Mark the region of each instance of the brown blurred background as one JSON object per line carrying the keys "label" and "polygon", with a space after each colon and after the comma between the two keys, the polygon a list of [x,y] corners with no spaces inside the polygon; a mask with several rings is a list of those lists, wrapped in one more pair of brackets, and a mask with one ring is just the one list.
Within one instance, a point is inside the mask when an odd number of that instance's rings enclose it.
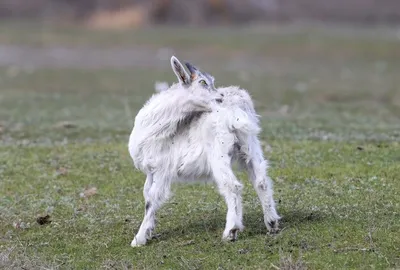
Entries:
{"label": "brown blurred background", "polygon": [[83,23],[93,27],[110,28],[136,27],[151,24],[184,24],[199,25],[236,24],[261,21],[283,21],[287,22],[300,21],[345,22],[365,24],[399,23],[400,19],[400,0],[394,0],[252,0],[0,0],[0,19],[19,19],[23,18],[36,19],[54,19],[65,22]]}

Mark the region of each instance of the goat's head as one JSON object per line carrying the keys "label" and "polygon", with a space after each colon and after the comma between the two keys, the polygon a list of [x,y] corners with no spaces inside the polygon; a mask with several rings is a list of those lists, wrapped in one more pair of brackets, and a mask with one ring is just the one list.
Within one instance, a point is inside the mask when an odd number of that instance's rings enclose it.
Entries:
{"label": "goat's head", "polygon": [[186,71],[183,66],[175,56],[171,56],[171,66],[178,79],[179,83],[187,88],[192,87],[198,87],[210,91],[216,91],[214,83],[215,80],[213,76],[208,73],[200,71],[197,67],[187,62],[185,64],[190,72],[190,76]]}
{"label": "goat's head", "polygon": [[197,85],[207,90],[212,91],[216,91],[214,83],[215,81],[214,77],[208,73],[200,71],[198,68],[188,62],[184,63],[190,72],[190,77],[192,85]]}

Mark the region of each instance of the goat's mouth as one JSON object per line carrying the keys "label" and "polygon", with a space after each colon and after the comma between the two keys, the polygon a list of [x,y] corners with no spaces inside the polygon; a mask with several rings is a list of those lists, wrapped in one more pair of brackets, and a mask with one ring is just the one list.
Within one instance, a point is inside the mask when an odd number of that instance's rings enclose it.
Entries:
{"label": "goat's mouth", "polygon": [[219,103],[222,103],[223,102],[224,94],[221,93],[221,95],[220,93],[221,97],[215,100]]}

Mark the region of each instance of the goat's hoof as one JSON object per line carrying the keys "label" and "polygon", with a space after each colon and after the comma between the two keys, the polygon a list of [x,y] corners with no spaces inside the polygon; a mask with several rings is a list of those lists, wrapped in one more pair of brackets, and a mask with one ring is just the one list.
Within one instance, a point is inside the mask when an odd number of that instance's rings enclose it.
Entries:
{"label": "goat's hoof", "polygon": [[233,228],[235,229],[232,229],[226,232],[224,232],[222,239],[225,241],[236,241],[237,239],[239,229],[237,228]]}
{"label": "goat's hoof", "polygon": [[131,247],[137,247],[144,246],[146,243],[146,239],[137,238],[136,236],[135,236],[131,243]]}
{"label": "goat's hoof", "polygon": [[270,234],[275,234],[279,232],[279,224],[278,220],[273,220],[271,221],[266,223],[266,225],[267,229]]}

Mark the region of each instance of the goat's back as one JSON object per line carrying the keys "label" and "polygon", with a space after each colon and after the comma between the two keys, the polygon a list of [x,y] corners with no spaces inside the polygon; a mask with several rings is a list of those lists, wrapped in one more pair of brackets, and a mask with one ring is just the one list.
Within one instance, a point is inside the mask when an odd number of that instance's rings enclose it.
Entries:
{"label": "goat's back", "polygon": [[245,91],[243,95],[240,89],[233,87],[223,89],[225,97],[222,104],[215,104],[213,111],[195,115],[191,120],[178,126],[177,130],[167,136],[151,136],[151,128],[144,126],[135,126],[130,137],[129,150],[136,167],[145,173],[152,173],[156,171],[162,171],[172,178],[187,181],[193,179],[208,179],[211,175],[211,165],[218,154],[236,156],[234,152],[248,149],[251,137],[257,136],[259,131],[258,122],[251,100]]}

